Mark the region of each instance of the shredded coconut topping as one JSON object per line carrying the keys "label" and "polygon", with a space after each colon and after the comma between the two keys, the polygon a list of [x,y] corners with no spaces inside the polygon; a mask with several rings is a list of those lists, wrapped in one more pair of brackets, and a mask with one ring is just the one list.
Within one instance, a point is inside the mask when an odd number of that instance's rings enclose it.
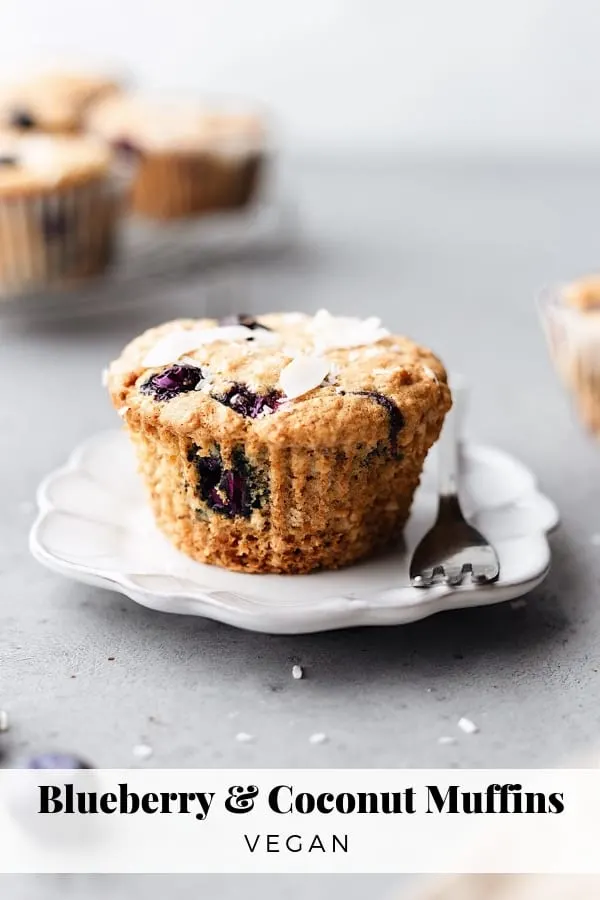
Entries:
{"label": "shredded coconut topping", "polygon": [[296,324],[302,322],[307,316],[303,313],[297,312],[287,312],[289,313],[284,313],[282,317],[284,322],[288,324]]}
{"label": "shredded coconut topping", "polygon": [[308,327],[313,336],[314,345],[316,352],[324,352],[328,350],[358,347],[376,343],[389,335],[389,331],[381,326],[381,320],[375,316],[363,320],[353,317],[346,317],[332,316],[327,310],[321,309],[315,315]]}
{"label": "shredded coconut topping", "polygon": [[273,336],[265,330],[253,330],[242,325],[230,325],[211,328],[174,331],[168,334],[154,345],[145,357],[142,363],[144,367],[156,367],[173,363],[185,355],[203,346],[219,342],[231,342],[252,340],[258,343],[267,344],[273,344]]}
{"label": "shredded coconut topping", "polygon": [[438,381],[437,375],[435,373],[428,365],[423,364],[422,366],[424,374],[430,379],[437,383]]}
{"label": "shredded coconut topping", "polygon": [[288,400],[295,399],[319,387],[330,371],[330,362],[320,357],[300,356],[291,361],[282,371],[280,375],[280,384]]}

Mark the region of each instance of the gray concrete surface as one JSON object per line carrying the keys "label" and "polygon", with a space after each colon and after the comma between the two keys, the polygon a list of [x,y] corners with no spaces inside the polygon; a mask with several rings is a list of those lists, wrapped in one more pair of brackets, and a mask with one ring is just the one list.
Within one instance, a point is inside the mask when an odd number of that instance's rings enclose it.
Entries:
{"label": "gray concrete surface", "polygon": [[[142,740],[153,745],[155,766],[456,766],[529,766],[558,764],[581,752],[600,732],[600,675],[598,670],[600,549],[589,541],[600,529],[600,452],[591,440],[582,434],[548,362],[532,299],[540,285],[600,266],[600,166],[551,163],[409,162],[313,163],[292,167],[289,181],[300,203],[303,234],[286,250],[226,264],[187,266],[181,277],[135,281],[113,298],[111,315],[0,316],[2,424],[0,431],[0,705],[11,712],[12,730],[0,742],[6,765],[26,753],[50,747],[77,749],[100,766],[130,765],[133,745]],[[464,373],[473,385],[470,432],[516,454],[532,467],[562,512],[563,526],[553,538],[554,566],[547,580],[518,611],[508,605],[443,615],[406,627],[285,638],[247,634],[211,622],[150,612],[119,596],[72,583],[41,568],[28,554],[27,538],[36,483],[83,438],[117,422],[100,385],[100,370],[136,331],[166,318],[211,310],[318,309],[361,314],[380,312],[388,324],[434,346],[450,367]],[[106,896],[180,899],[196,896],[280,898],[385,896],[394,879],[224,878],[3,879],[0,890],[9,900]],[[481,725],[477,736],[461,735],[453,747],[437,744],[464,714]],[[301,661],[309,676],[300,682],[291,679],[291,663]],[[257,736],[254,744],[240,745],[233,737],[241,729]],[[309,734],[326,731],[328,744],[309,746]]]}

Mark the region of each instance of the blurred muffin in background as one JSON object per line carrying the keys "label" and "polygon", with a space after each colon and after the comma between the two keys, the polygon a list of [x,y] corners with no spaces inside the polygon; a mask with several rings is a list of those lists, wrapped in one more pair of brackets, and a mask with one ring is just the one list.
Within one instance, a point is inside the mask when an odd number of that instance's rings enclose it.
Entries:
{"label": "blurred muffin in background", "polygon": [[[596,900],[600,895],[600,878],[596,875],[534,875],[491,874],[487,875],[462,875],[436,879],[410,896],[410,900]],[[402,897],[407,897],[403,892]]]}
{"label": "blurred muffin in background", "polygon": [[90,133],[105,140],[124,160],[131,159],[137,161],[137,172],[132,189],[132,208],[135,213],[155,219],[175,219],[246,207],[257,194],[265,161],[266,129],[262,117],[247,112],[203,107],[199,104],[175,102],[154,102],[135,96],[111,96],[93,108],[86,120]]}
{"label": "blurred muffin in background", "polygon": [[56,71],[34,77],[21,83],[0,88],[0,128],[21,131],[38,131],[54,133],[73,133],[80,130],[84,114],[95,102],[120,90],[118,82],[110,78],[87,73],[61,72]]}
{"label": "blurred muffin in background", "polygon": [[585,425],[594,434],[600,438],[600,274],[585,277],[560,288],[549,296],[542,310],[542,314],[551,354],[559,373],[574,396],[578,411]]}
{"label": "blurred muffin in background", "polygon": [[121,204],[118,189],[111,171],[111,154],[105,146],[87,138],[0,132],[0,295],[12,295],[51,286],[59,286],[83,279],[103,271],[111,259],[115,229]]}

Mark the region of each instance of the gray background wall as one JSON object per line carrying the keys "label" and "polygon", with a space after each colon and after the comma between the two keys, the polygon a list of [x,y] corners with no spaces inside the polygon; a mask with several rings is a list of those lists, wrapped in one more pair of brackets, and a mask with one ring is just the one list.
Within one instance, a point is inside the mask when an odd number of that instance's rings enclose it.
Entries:
{"label": "gray background wall", "polygon": [[489,152],[584,152],[600,150],[600,109],[598,104],[600,4],[594,0],[336,0],[89,0],[0,0],[0,78],[32,62],[38,65],[63,57],[93,64],[127,63],[145,87],[178,87],[248,94],[266,102],[281,118],[285,135],[294,146],[314,150],[367,149]]}

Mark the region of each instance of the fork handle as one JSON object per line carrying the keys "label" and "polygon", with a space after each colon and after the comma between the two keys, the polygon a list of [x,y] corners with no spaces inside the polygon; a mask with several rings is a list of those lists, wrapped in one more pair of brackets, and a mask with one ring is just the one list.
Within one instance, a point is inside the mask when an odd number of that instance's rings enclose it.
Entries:
{"label": "fork handle", "polygon": [[465,389],[463,384],[459,382],[453,385],[453,406],[446,416],[438,446],[438,488],[441,501],[447,498],[458,498],[459,455],[465,395]]}

